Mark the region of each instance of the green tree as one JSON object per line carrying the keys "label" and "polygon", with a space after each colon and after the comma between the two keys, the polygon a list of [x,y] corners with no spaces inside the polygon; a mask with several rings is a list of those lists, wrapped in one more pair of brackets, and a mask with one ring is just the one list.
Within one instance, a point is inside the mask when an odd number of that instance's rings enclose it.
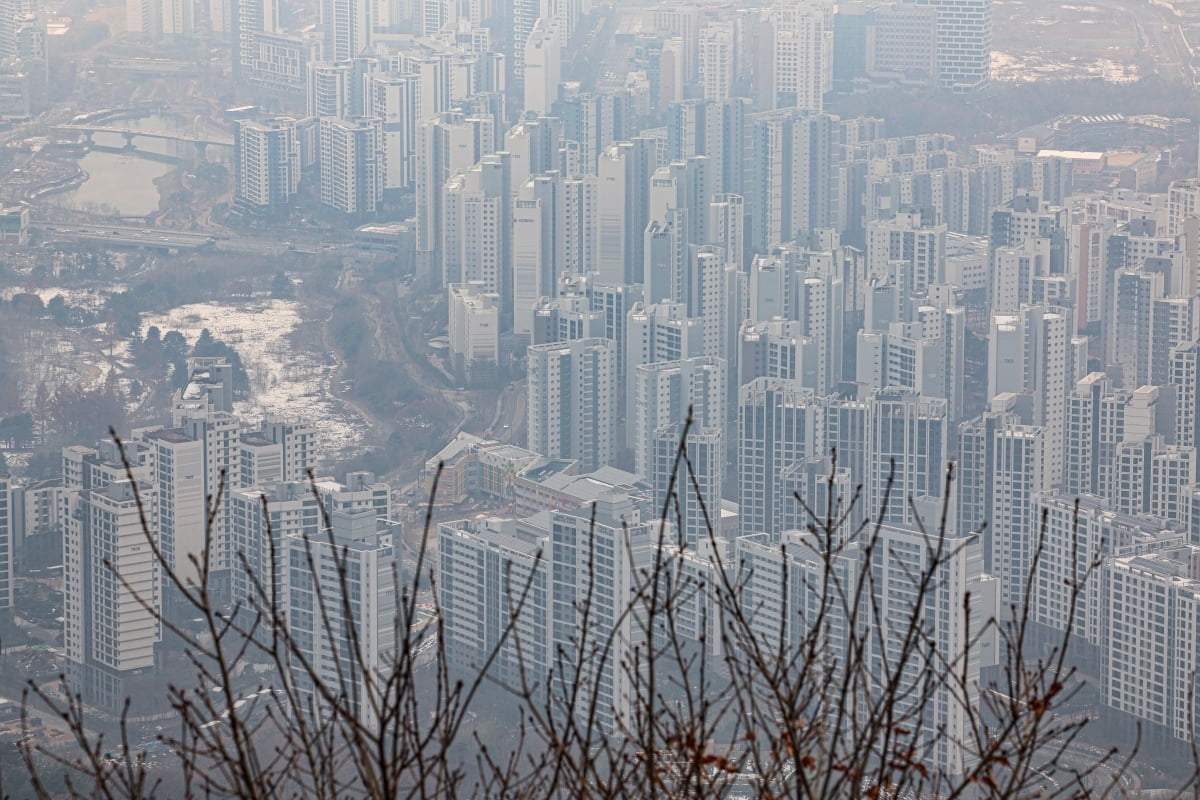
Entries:
{"label": "green tree", "polygon": [[31,413],[21,413],[0,420],[0,441],[4,441],[11,447],[22,447],[34,442],[34,423]]}
{"label": "green tree", "polygon": [[15,311],[18,313],[30,316],[40,316],[45,310],[45,304],[38,295],[30,293],[20,293],[13,296],[11,303]]}
{"label": "green tree", "polygon": [[275,299],[292,299],[294,295],[294,287],[292,282],[285,272],[280,271],[275,274],[272,282],[271,297]]}
{"label": "green tree", "polygon": [[61,295],[55,295],[48,303],[46,307],[47,311],[57,324],[62,325],[66,324],[69,310],[66,304],[65,298]]}

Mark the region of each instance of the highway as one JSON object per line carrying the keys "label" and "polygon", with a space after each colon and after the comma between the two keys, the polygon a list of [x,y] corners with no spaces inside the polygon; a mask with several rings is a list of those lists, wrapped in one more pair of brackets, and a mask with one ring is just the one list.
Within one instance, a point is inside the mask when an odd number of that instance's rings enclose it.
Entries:
{"label": "highway", "polygon": [[222,252],[258,255],[277,255],[290,251],[313,254],[318,244],[307,242],[299,246],[291,242],[280,242],[274,236],[267,238],[215,235],[133,226],[88,224],[74,225],[61,223],[45,224],[34,223],[33,228],[46,241],[70,241],[99,243],[111,247],[136,247],[165,250],[184,250],[211,249]]}

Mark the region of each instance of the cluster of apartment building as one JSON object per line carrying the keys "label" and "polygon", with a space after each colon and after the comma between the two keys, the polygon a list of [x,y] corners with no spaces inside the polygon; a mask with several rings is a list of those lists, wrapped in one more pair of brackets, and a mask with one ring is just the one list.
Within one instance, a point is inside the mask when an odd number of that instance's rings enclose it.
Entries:
{"label": "cluster of apartment building", "polygon": [[[592,9],[587,2],[547,7],[531,2],[460,4],[435,0],[399,5],[363,0],[327,0],[313,24],[284,23],[278,9],[263,0],[237,0],[210,5],[204,25],[232,42],[234,80],[284,115],[238,121],[235,139],[235,199],[243,212],[271,214],[288,207],[306,170],[318,178],[321,203],[351,220],[369,220],[415,192],[421,253],[442,250],[442,185],[464,171],[461,191],[496,197],[496,180],[511,180],[514,195],[528,176],[558,169],[566,179],[596,173],[596,162],[609,144],[650,135],[671,105],[694,97],[718,104],[744,97],[748,112],[787,109],[819,112],[836,82],[852,87],[870,80],[970,93],[987,85],[990,73],[992,0],[917,0],[838,5],[826,0],[741,9],[696,2],[668,2],[636,14],[620,10],[615,40],[632,54],[586,85],[565,78],[578,46],[599,31],[579,27]],[[556,143],[541,141],[536,154],[507,135],[530,115],[559,117],[573,146],[560,164]],[[185,35],[201,22],[168,32],[168,17],[198,18],[196,11],[155,17],[158,0],[127,0],[132,30],[146,36]],[[476,176],[471,170],[485,155],[511,152],[513,177]],[[201,0],[171,0],[176,5],[199,8]]]}
{"label": "cluster of apartment building", "polygon": [[[62,565],[65,669],[72,688],[89,705],[118,711],[142,678],[163,666],[165,651],[179,648],[162,619],[184,626],[201,611],[186,595],[205,587],[207,601],[222,609],[240,609],[247,620],[260,611],[268,614],[261,625],[285,625],[320,678],[335,682],[349,643],[327,633],[353,624],[371,644],[363,656],[365,666],[376,669],[391,650],[396,603],[395,571],[402,542],[398,526],[392,523],[390,489],[368,473],[349,473],[343,481],[313,475],[319,456],[317,428],[270,417],[254,426],[233,413],[231,366],[220,358],[192,358],[189,383],[174,396],[171,426],[135,430],[127,440],[64,448],[62,480],[20,486],[0,477],[0,604],[11,607],[14,573]],[[354,581],[354,604],[329,603],[336,627],[328,627],[313,610],[313,596],[342,597],[340,562]],[[292,678],[311,690],[311,675],[300,669]]]}
{"label": "cluster of apartment building", "polygon": [[[1043,179],[1060,156],[1010,154],[1012,191],[987,208],[985,236],[953,231],[938,207],[907,204],[865,222],[861,247],[840,244],[840,231],[794,216],[771,233],[746,234],[773,219],[756,200],[753,213],[728,214],[746,198],[719,191],[705,207],[695,203],[698,188],[721,189],[689,177],[689,162],[673,162],[648,174],[648,209],[640,257],[614,249],[628,274],[555,274],[553,288],[536,299],[525,352],[527,448],[460,440],[441,457],[458,493],[488,496],[502,512],[497,518],[442,525],[439,541],[457,554],[442,564],[443,605],[462,611],[447,617],[458,659],[470,664],[498,640],[479,626],[512,588],[497,578],[545,568],[548,599],[559,563],[596,533],[560,536],[560,525],[579,525],[606,502],[644,502],[638,514],[612,517],[655,527],[667,523],[693,570],[722,559],[735,572],[757,558],[798,552],[813,519],[831,511],[830,491],[845,504],[847,531],[870,518],[910,545],[945,517],[944,537],[965,544],[960,578],[985,617],[1005,619],[1027,607],[1037,624],[1087,638],[1106,705],[1189,739],[1196,710],[1188,669],[1200,644],[1192,596],[1200,584],[1200,515],[1195,433],[1200,302],[1196,243],[1200,181],[1180,178],[1160,192],[1136,192],[1115,179],[1101,190]],[[574,635],[561,607],[532,595],[530,643],[519,658],[549,657]],[[544,493],[560,506],[538,512],[526,499],[557,463],[580,472],[559,481],[608,492]],[[451,305],[488,295],[490,319],[504,322],[503,295],[473,282],[450,284]],[[775,583],[743,597],[778,625],[782,572],[765,570]],[[930,746],[966,718],[952,709],[929,723]],[[619,716],[632,700],[616,673],[603,677]],[[960,609],[944,619],[948,637],[977,612]],[[934,760],[952,772],[962,755],[944,749]],[[972,669],[996,664],[994,650],[971,657]],[[607,601],[616,609],[635,595],[618,592]],[[811,195],[819,190],[805,178],[795,183]],[[779,208],[803,207],[793,196]]]}

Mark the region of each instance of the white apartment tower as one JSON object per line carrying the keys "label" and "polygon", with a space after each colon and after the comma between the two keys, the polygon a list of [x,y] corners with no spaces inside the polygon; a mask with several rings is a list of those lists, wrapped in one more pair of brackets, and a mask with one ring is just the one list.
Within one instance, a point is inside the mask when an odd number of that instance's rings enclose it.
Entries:
{"label": "white apartment tower", "polygon": [[371,217],[378,211],[382,203],[383,184],[381,166],[383,145],[381,123],[378,118],[366,117],[348,120],[326,117],[320,121],[320,194],[322,204],[331,209],[353,217]]}
{"label": "white apartment tower", "polygon": [[730,97],[735,73],[735,34],[733,24],[728,22],[712,22],[700,30],[698,47],[699,67],[699,78],[704,98],[717,103]]}
{"label": "white apartment tower", "polygon": [[378,716],[384,712],[382,682],[376,679],[393,666],[399,606],[396,566],[398,548],[390,532],[379,533],[373,508],[335,509],[329,515],[331,531],[314,536],[290,535],[284,541],[283,604],[290,636],[304,657],[293,664],[291,676],[305,704],[302,713],[312,713],[326,701],[311,686],[314,678],[326,686],[337,687],[357,718],[369,728],[378,725]]}
{"label": "white apartment tower", "polygon": [[366,116],[380,119],[382,131],[382,165],[380,169],[384,191],[409,188],[414,179],[414,165],[416,142],[415,77],[408,75],[378,73],[366,76]]}
{"label": "white apartment tower", "polygon": [[905,297],[910,297],[934,284],[945,283],[946,238],[947,226],[931,224],[922,219],[921,212],[903,211],[891,219],[874,221],[868,224],[867,250],[868,274],[878,276],[892,276]]}
{"label": "white apartment tower", "polygon": [[949,434],[946,399],[926,398],[904,389],[889,388],[876,391],[867,403],[866,430],[865,497],[869,514],[889,524],[915,525],[911,500],[944,497]]}
{"label": "white apartment tower", "polygon": [[[438,527],[438,595],[444,627],[446,654],[451,664],[467,669],[477,669],[499,647],[499,653],[489,674],[501,681],[533,680],[539,694],[546,689],[542,682],[553,659],[548,646],[548,570],[545,558],[548,551],[548,531],[538,530],[527,522],[492,518],[443,523]],[[508,613],[520,609],[513,630],[508,631]]]}
{"label": "white apartment tower", "polygon": [[300,148],[294,119],[281,117],[264,122],[246,120],[235,123],[235,204],[250,213],[273,213],[286,208],[298,190],[300,177]]}
{"label": "white apartment tower", "polygon": [[1195,676],[1200,668],[1200,650],[1196,646],[1200,612],[1200,548],[1188,545],[1159,553],[1126,555],[1105,561],[1104,572],[1105,591],[1102,642],[1105,652],[1101,689],[1105,704],[1166,729],[1173,737],[1190,743],[1196,738],[1196,720],[1200,709],[1194,689]]}
{"label": "white apartment tower", "polygon": [[818,112],[822,110],[824,94],[831,86],[830,61],[832,45],[832,5],[813,0],[807,0],[798,4],[773,6],[768,12],[765,26],[767,51],[758,56],[766,68],[759,86],[759,103],[764,108],[793,108]]}
{"label": "white apartment tower", "polygon": [[320,9],[324,39],[322,57],[330,61],[338,61],[359,57],[370,50],[377,21],[379,4],[370,0],[321,0]]}
{"label": "white apartment tower", "polygon": [[448,329],[449,347],[457,376],[468,382],[493,376],[499,361],[499,337],[500,329],[498,297],[488,291],[481,282],[449,285],[449,318]]}
{"label": "white apartment tower", "polygon": [[441,249],[443,245],[442,225],[444,185],[450,177],[469,169],[494,148],[492,117],[467,117],[457,112],[445,112],[418,124],[415,185],[416,195],[416,244],[419,272],[437,278],[444,286],[462,279],[460,274],[447,275],[442,271]]}
{"label": "white apartment tower", "polygon": [[[116,465],[98,485],[74,484],[66,474],[64,528],[64,644],[67,676],[87,704],[118,710],[129,694],[125,680],[155,666],[155,647],[160,639],[160,623],[142,603],[161,609],[162,573],[141,521],[144,513],[150,537],[158,537],[157,496],[152,484],[140,480],[137,486],[125,479],[112,479],[121,468]],[[144,505],[139,508],[138,495]]]}
{"label": "white apartment tower", "polygon": [[632,413],[634,434],[634,471],[644,478],[651,478],[657,431],[662,427],[685,423],[691,413],[693,429],[721,429],[726,421],[725,363],[720,359],[700,357],[668,362],[657,362],[638,366],[633,376],[636,400]]}
{"label": "white apartment tower", "polygon": [[829,226],[831,210],[833,131],[832,117],[825,115],[787,109],[757,114],[752,117],[750,128],[752,158],[746,199],[751,223],[749,234],[750,244],[757,252],[766,253],[772,248]]}
{"label": "white apartment tower", "polygon": [[917,0],[918,5],[934,6],[938,9],[937,30],[937,72],[942,87],[957,93],[968,93],[984,87],[990,82],[993,11],[993,0]]}
{"label": "white apartment tower", "polygon": [[16,555],[16,494],[9,475],[0,473],[0,609],[10,608],[13,604],[13,584],[14,562]]}
{"label": "white apartment tower", "polygon": [[679,546],[693,549],[715,537],[722,538],[720,515],[724,473],[726,468],[723,429],[696,426],[686,430],[686,442],[684,438],[685,424],[679,423],[658,428],[653,435],[653,455],[650,480],[654,488],[654,509],[669,509],[666,516],[677,528]]}
{"label": "white apartment tower", "polygon": [[582,472],[593,471],[613,460],[615,441],[615,415],[614,348],[610,339],[590,338],[528,347],[528,448],[551,458],[579,459]]}
{"label": "white apartment tower", "polygon": [[[622,612],[636,601],[635,589],[644,579],[644,570],[650,569],[659,535],[659,522],[644,521],[629,496],[609,491],[595,501],[595,505],[574,513],[552,512],[551,517],[549,608],[548,639],[552,673],[550,687],[556,708],[575,699],[574,713],[589,717],[589,708],[594,708],[596,724],[602,733],[612,734],[633,723],[631,715],[638,675],[646,668],[641,654],[645,652],[647,632],[634,615]],[[672,532],[667,530],[667,541],[672,541]],[[585,617],[581,609],[591,609]]]}
{"label": "white apartment tower", "polygon": [[987,394],[989,398],[1003,392],[1028,393],[1034,398],[1032,423],[1045,428],[1046,442],[1046,471],[1052,485],[1057,485],[1063,475],[1064,443],[1063,439],[1068,391],[1086,368],[1086,355],[1071,335],[1073,315],[1065,309],[1043,306],[1025,306],[1015,313],[993,314],[989,344]]}
{"label": "white apartment tower", "polygon": [[308,64],[307,83],[307,110],[310,117],[322,118],[327,117],[343,118],[350,115],[351,102],[351,93],[357,89],[352,84],[350,64],[346,61],[342,62],[321,61]]}
{"label": "white apartment tower", "polygon": [[562,79],[562,45],[559,26],[552,18],[542,17],[537,20],[524,45],[524,102],[523,107],[526,112],[535,112],[541,114],[550,114],[558,97],[559,85]]}
{"label": "white apartment tower", "polygon": [[785,469],[819,453],[812,452],[821,440],[813,393],[790,379],[758,378],[741,387],[739,401],[738,446],[738,486],[742,535],[763,533],[774,536],[778,533],[781,509],[777,507],[776,489],[779,477]]}

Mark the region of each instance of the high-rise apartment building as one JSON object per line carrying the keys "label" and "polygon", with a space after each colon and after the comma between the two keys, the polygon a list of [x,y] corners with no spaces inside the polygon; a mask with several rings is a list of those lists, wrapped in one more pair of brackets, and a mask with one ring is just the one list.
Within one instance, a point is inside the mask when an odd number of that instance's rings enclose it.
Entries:
{"label": "high-rise apartment building", "polygon": [[700,542],[709,542],[713,537],[721,538],[721,503],[726,463],[723,428],[686,427],[682,422],[657,428],[652,437],[653,447],[649,480],[654,488],[655,509],[667,509],[667,517],[677,528],[679,546],[695,549]]}
{"label": "high-rise apartment building", "polygon": [[[365,0],[321,0],[320,7],[321,21],[324,37],[322,57],[330,61],[338,61],[355,58],[371,50],[380,4]],[[362,87],[354,87],[360,92]]]}
{"label": "high-rise apartment building", "polygon": [[[491,673],[497,680],[516,682],[524,678],[532,682],[537,696],[545,694],[544,678],[554,658],[547,644],[550,603],[547,590],[550,578],[546,564],[549,547],[549,531],[536,528],[529,521],[486,519],[443,523],[438,527],[438,592],[447,658],[451,664],[468,669],[478,668],[499,648]],[[508,614],[519,610],[513,629],[508,631]]]}
{"label": "high-rise apartment building", "polygon": [[289,635],[298,652],[292,663],[291,677],[303,702],[300,713],[316,713],[328,700],[313,686],[337,687],[339,703],[345,703],[356,718],[369,729],[378,725],[386,678],[394,664],[401,587],[397,584],[399,543],[394,541],[391,531],[379,532],[376,514],[372,508],[335,509],[329,513],[330,531],[319,535],[290,535],[283,540],[283,576],[280,606],[285,612]]}
{"label": "high-rise apartment building", "polygon": [[[8,474],[0,473],[0,610],[11,608],[13,604],[14,577],[17,554],[16,500],[18,495]],[[21,530],[22,539],[25,532]]]}
{"label": "high-rise apartment building", "polygon": [[902,211],[892,218],[869,223],[867,238],[867,268],[870,275],[891,275],[905,298],[924,291],[932,284],[945,284],[946,243],[946,224],[932,224],[918,211]]}
{"label": "high-rise apartment building", "polygon": [[865,497],[869,513],[890,524],[907,525],[915,524],[912,500],[927,498],[944,499],[949,433],[946,400],[939,398],[928,398],[903,389],[890,388],[876,391],[867,403],[866,429]]}
{"label": "high-rise apartment building", "polygon": [[443,270],[442,258],[443,234],[442,230],[444,185],[451,176],[467,171],[495,148],[492,117],[469,117],[458,112],[444,112],[417,124],[416,185],[416,245],[418,260],[418,271],[446,285],[462,279],[460,274],[446,274]]}
{"label": "high-rise apartment building", "polygon": [[916,0],[918,5],[932,6],[937,9],[937,72],[942,87],[956,93],[965,93],[975,91],[988,85],[991,73],[991,53],[993,30],[993,0]]}
{"label": "high-rise apartment building", "polygon": [[728,22],[712,22],[701,29],[698,42],[699,79],[705,100],[716,102],[724,101],[730,97],[736,69],[735,33],[733,24]]}
{"label": "high-rise apartment building", "polygon": [[559,86],[562,79],[562,45],[560,28],[553,18],[542,17],[537,20],[524,45],[523,83],[524,95],[523,109],[527,112],[535,112],[541,114],[550,114],[558,98]]}
{"label": "high-rise apartment building", "polygon": [[471,383],[495,377],[500,358],[499,345],[500,324],[498,298],[494,293],[490,293],[481,282],[449,284],[449,318],[448,329],[449,347],[456,376],[462,381]]}
{"label": "high-rise apartment building", "polygon": [[618,103],[614,94],[607,92],[579,92],[562,98],[555,103],[554,114],[562,119],[562,132],[565,139],[579,143],[580,168],[584,174],[595,174],[597,161],[601,152],[619,138],[616,134],[616,116]]}
{"label": "high-rise apartment building", "polygon": [[1200,548],[1188,545],[1161,552],[1110,558],[1104,565],[1105,592],[1103,612],[1104,628],[1100,639],[1105,652],[1101,686],[1104,704],[1165,729],[1171,736],[1189,743],[1195,739],[1196,719],[1200,709],[1194,685],[1200,659],[1196,644],[1196,626],[1200,618]]}
{"label": "high-rise apartment building", "polygon": [[285,116],[264,122],[247,120],[235,122],[234,147],[234,202],[238,208],[252,214],[275,214],[284,212],[298,190],[300,178],[300,146],[297,138],[295,121]]}
{"label": "high-rise apartment building", "polygon": [[993,314],[988,357],[988,398],[1004,392],[1029,393],[1033,399],[1033,423],[1046,429],[1046,468],[1052,486],[1061,480],[1063,471],[1063,432],[1068,390],[1081,377],[1086,365],[1086,353],[1071,335],[1072,314],[1061,308],[1042,306],[1027,306],[1012,314]]}
{"label": "high-rise apartment building", "polygon": [[[703,320],[689,317],[685,306],[678,303],[645,304],[638,302],[631,307],[624,321],[625,346],[623,359],[617,365],[616,372],[621,400],[621,414],[627,421],[636,408],[635,377],[638,366],[660,362],[672,362],[706,355]],[[625,447],[635,447],[633,426],[626,424],[625,429]]]}
{"label": "high-rise apartment building", "polygon": [[[64,460],[78,465],[78,470],[66,470],[64,529],[64,646],[67,675],[73,689],[89,704],[118,711],[130,693],[126,680],[155,666],[155,647],[160,639],[160,624],[153,609],[161,608],[162,579],[160,566],[147,537],[158,538],[156,489],[147,480],[129,481],[123,477],[123,467],[110,461],[104,470],[94,450],[67,453]],[[72,474],[83,479],[78,484]]]}
{"label": "high-rise apartment building", "polygon": [[807,236],[818,229],[829,227],[832,207],[831,192],[833,145],[833,122],[830,116],[789,109],[756,114],[751,117],[751,160],[746,198],[751,222],[749,236],[750,245],[761,253],[769,252],[770,248]]}
{"label": "high-rise apartment building", "polygon": [[698,357],[676,361],[656,362],[638,366],[631,377],[635,384],[636,401],[631,411],[634,448],[634,472],[645,478],[651,478],[657,432],[660,428],[684,423],[690,419],[695,430],[721,429],[726,421],[725,364],[720,358]]}
{"label": "high-rise apartment building", "polygon": [[347,59],[341,62],[325,61],[313,62],[308,65],[307,94],[307,109],[309,117],[326,118],[324,117],[343,118],[350,116],[352,103],[351,94],[362,89],[353,85],[350,63]]}
{"label": "high-rise apartment building", "polygon": [[414,180],[414,164],[416,148],[416,120],[415,97],[416,81],[413,76],[381,73],[366,76],[365,115],[381,120],[382,158],[380,170],[384,192],[410,188]]}
{"label": "high-rise apartment building", "polygon": [[614,456],[616,388],[614,381],[614,354],[611,340],[593,338],[531,346],[528,350],[528,448],[551,458],[579,459],[582,471],[593,471],[612,462]]}
{"label": "high-rise apartment building", "polygon": [[383,146],[381,124],[379,118],[367,117],[346,120],[324,116],[320,123],[320,192],[322,205],[353,218],[363,219],[374,216],[382,205],[383,188],[382,171]]}
{"label": "high-rise apartment building", "polygon": [[759,26],[758,52],[754,55],[759,64],[756,87],[758,103],[764,109],[791,108],[821,112],[825,92],[831,88],[832,27],[833,5],[815,0],[806,0],[802,3],[772,6],[766,13],[765,19]]}
{"label": "high-rise apartment building", "polygon": [[606,332],[605,319],[602,312],[593,310],[590,298],[584,295],[570,294],[551,299],[542,297],[534,309],[530,344],[541,344],[583,338],[610,338]]}
{"label": "high-rise apartment building", "polygon": [[1034,508],[1034,494],[1049,488],[1045,429],[1029,424],[1031,413],[1029,397],[1005,393],[992,398],[990,411],[959,427],[959,472],[956,484],[960,530],[964,532],[982,531],[986,570],[998,579],[1004,607],[1023,605],[1039,542],[1040,520]]}
{"label": "high-rise apartment building", "polygon": [[1098,558],[1106,560],[1174,548],[1186,543],[1182,533],[1164,528],[1160,519],[1118,513],[1103,499],[1089,495],[1075,497],[1057,493],[1045,493],[1035,497],[1035,513],[1039,520],[1039,555],[1037,568],[1032,577],[1030,610],[1033,620],[1054,630],[1071,632],[1092,646],[1107,646],[1102,640],[1104,607],[1107,590],[1103,583],[1103,570],[1094,567]]}
{"label": "high-rise apartment building", "polygon": [[656,159],[653,140],[639,137],[631,142],[616,142],[602,152],[597,166],[598,184],[597,225],[597,271],[602,281],[613,284],[642,283],[644,263],[644,236],[649,219],[649,197],[650,177],[655,169]]}
{"label": "high-rise apartment building", "polygon": [[757,378],[741,387],[739,401],[738,446],[737,454],[740,525],[742,535],[761,533],[778,534],[781,510],[777,506],[776,488],[779,477],[785,469],[820,453],[814,451],[821,443],[819,420],[813,393],[799,386],[797,382],[783,379]]}
{"label": "high-rise apartment building", "polygon": [[[884,525],[869,552],[859,543],[848,543],[831,555],[825,552],[831,544],[819,536],[799,531],[784,532],[779,539],[764,535],[743,536],[737,540],[735,570],[746,577],[740,600],[749,613],[752,630],[767,651],[798,659],[803,651],[816,650],[824,654],[817,679],[837,686],[849,665],[866,670],[874,681],[897,686],[897,711],[911,715],[924,764],[959,775],[969,762],[964,742],[970,739],[968,709],[973,700],[955,694],[960,671],[973,676],[997,660],[996,638],[979,635],[996,612],[995,583],[983,570],[980,543],[951,532],[933,548],[921,530]],[[922,621],[931,646],[915,653],[905,645],[906,633],[916,613]],[[862,650],[850,649],[863,639],[853,631],[860,626],[876,632]],[[825,586],[836,595],[858,599],[829,605]],[[928,592],[917,585],[923,575],[933,575]],[[978,693],[978,680],[968,678],[969,693]],[[846,702],[855,702],[859,690],[852,688]],[[821,628],[815,631],[807,620],[821,619]],[[963,661],[951,663],[942,659],[950,653]],[[874,570],[875,580],[865,578],[866,570]],[[779,591],[786,581],[789,591]]]}
{"label": "high-rise apartment building", "polygon": [[[635,619],[636,615],[623,613],[635,600],[634,592],[652,567],[661,523],[646,520],[629,496],[609,491],[578,513],[552,512],[550,520],[548,649],[553,670],[549,691],[573,713],[589,716],[604,733],[613,733],[632,723],[632,703],[638,692],[636,681],[646,667],[644,655],[650,630]],[[666,541],[673,541],[673,531],[666,531]]]}

